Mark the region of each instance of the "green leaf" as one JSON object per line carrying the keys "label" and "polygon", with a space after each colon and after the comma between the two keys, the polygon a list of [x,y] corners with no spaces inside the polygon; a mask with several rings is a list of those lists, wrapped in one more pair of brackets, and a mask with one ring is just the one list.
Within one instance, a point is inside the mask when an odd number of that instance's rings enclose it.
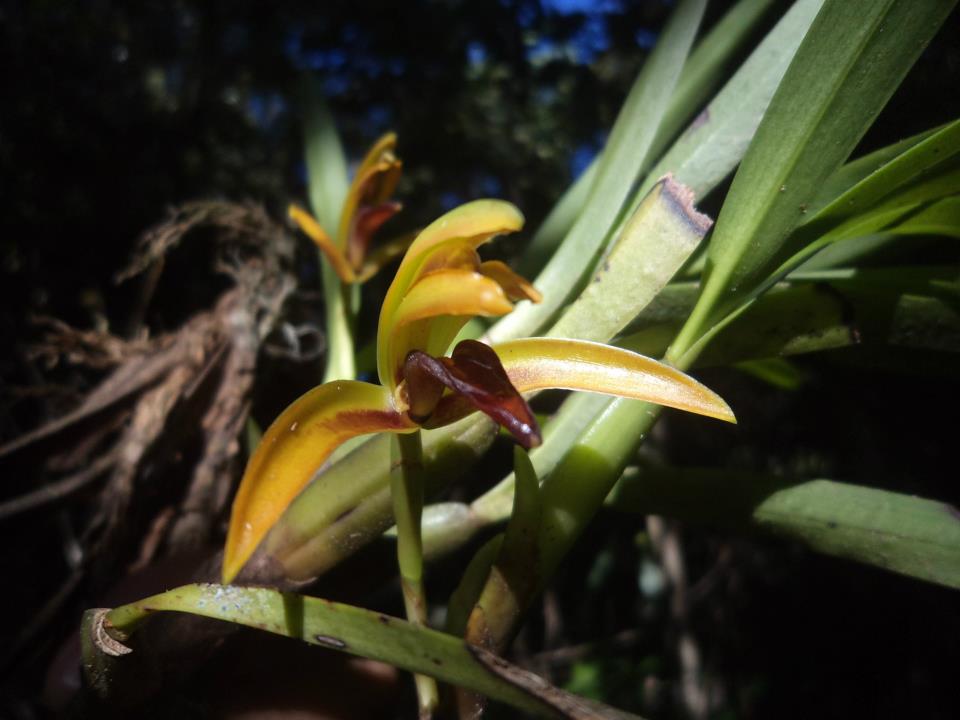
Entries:
{"label": "green leaf", "polygon": [[[814,217],[797,228],[789,242],[789,247],[797,248],[796,255],[784,263],[779,272],[788,270],[822,248],[839,241],[887,230],[901,234],[953,234],[957,232],[953,205],[949,202],[928,213],[928,203],[960,194],[960,121],[955,121],[924,138],[865,177],[819,211]],[[925,216],[918,221],[910,223],[910,229],[898,231],[900,225],[915,218],[919,214]]]}
{"label": "green leaf", "polygon": [[676,9],[630,91],[611,133],[586,205],[560,247],[534,283],[544,296],[544,301],[537,305],[525,304],[490,328],[490,337],[495,342],[531,334],[545,326],[578,288],[591,270],[608,235],[613,229],[626,200],[644,164],[704,12],[705,0],[683,0]]}
{"label": "green leaf", "polygon": [[[768,14],[775,3],[770,0],[744,0],[739,2],[697,43],[684,66],[647,158],[656,158],[690,118],[704,105],[709,95],[726,76],[731,61],[735,58],[758,25]],[[600,153],[562,196],[541,225],[526,248],[518,270],[523,276],[532,276],[539,272],[573,225],[587,201],[602,157]]]}
{"label": "green leaf", "polygon": [[[324,101],[320,86],[314,78],[306,75],[301,84],[301,99],[303,115],[305,151],[309,199],[312,212],[330,237],[336,237],[342,208],[349,189],[349,181],[346,157],[332,116]],[[355,378],[355,371],[350,290],[344,287],[334,271],[321,254],[320,264],[326,313],[327,359],[323,382]]]}
{"label": "green leaf", "polygon": [[669,172],[680,182],[690,187],[699,199],[731,173],[743,157],[772,98],[799,46],[824,0],[798,0],[763,40],[697,119],[674,144],[648,175],[633,202],[635,206],[658,178]]}
{"label": "green leaf", "polygon": [[[796,275],[796,279],[775,286],[717,334],[696,360],[695,366],[722,366],[753,359],[788,356],[856,345],[883,347],[897,346],[960,353],[960,317],[955,304],[936,285],[937,281],[951,279],[955,271],[949,268],[903,267],[892,269],[826,271],[814,274]],[[662,350],[688,313],[696,296],[696,287],[692,282],[669,285],[632,328],[633,332],[620,341],[623,346],[638,352],[655,355]]]}
{"label": "green leaf", "polygon": [[132,656],[122,644],[150,614],[160,611],[182,612],[225,621],[304,641],[310,644],[382,661],[398,667],[468,688],[537,716],[564,718],[623,718],[634,717],[580,698],[550,685],[540,678],[482,649],[465,644],[462,639],[375,612],[326,600],[264,588],[247,588],[209,584],[195,584],[180,587],[112,610],[106,616],[106,622],[96,625],[87,618],[86,629],[97,633],[95,641],[87,644],[86,667],[98,661],[91,653],[103,655],[104,642],[119,645],[123,650],[112,658],[119,663],[127,662]]}
{"label": "green leaf", "polygon": [[823,208],[832,203],[840,196],[869,176],[920,142],[939,130],[939,128],[933,128],[875,151],[847,163],[828,177],[809,205],[808,210],[811,218],[815,217]]}
{"label": "green leaf", "polygon": [[336,237],[342,208],[349,189],[349,180],[347,160],[333,117],[325,103],[319,82],[311,76],[304,76],[301,82],[301,98],[303,117],[304,147],[310,207],[320,224],[330,237]]}
{"label": "green leaf", "polygon": [[658,157],[689,120],[704,107],[711,93],[729,76],[732,69],[731,65],[749,38],[774,7],[776,3],[771,0],[740,0],[726,13],[694,47],[683,69],[653,143],[651,156]]}
{"label": "green leaf", "polygon": [[[889,208],[927,201],[960,191],[954,171],[960,164],[960,119],[932,133],[882,165],[830,202],[804,225],[812,228],[804,234],[822,235],[826,227],[836,227],[851,219],[881,207]],[[945,181],[938,178],[944,170],[948,171]]]}
{"label": "green leaf", "polygon": [[954,196],[931,204],[903,219],[894,226],[887,229],[887,232],[899,235],[932,235],[947,236],[960,239],[960,197]]}
{"label": "green leaf", "polygon": [[799,481],[735,472],[644,467],[636,474],[625,476],[608,500],[612,507],[632,512],[661,514],[683,520],[742,530],[759,529],[803,544],[820,553],[845,558],[950,587],[960,588],[960,511],[951,505],[908,495],[822,479]]}
{"label": "green leaf", "polygon": [[549,332],[549,336],[599,341],[606,341],[618,334],[646,305],[673,276],[698,245],[712,224],[710,218],[696,211],[692,204],[693,196],[688,189],[668,177],[656,184],[625,226],[611,252],[591,282]]}
{"label": "green leaf", "polygon": [[[676,179],[691,188],[697,198],[705,196],[731,173],[743,157],[769,104],[771,99],[796,51],[824,0],[798,0],[764,39],[725,86],[650,172],[631,201],[635,208],[653,183],[667,173],[672,173]],[[702,272],[707,255],[700,247],[682,272],[685,277],[698,277]]]}
{"label": "green leaf", "polygon": [[952,0],[887,0],[857,4],[844,0],[827,0],[801,45],[769,107],[731,187],[712,238],[700,301],[670,352],[677,360],[689,351],[724,317],[738,309],[791,252],[784,245],[826,179],[843,163],[956,2]]}

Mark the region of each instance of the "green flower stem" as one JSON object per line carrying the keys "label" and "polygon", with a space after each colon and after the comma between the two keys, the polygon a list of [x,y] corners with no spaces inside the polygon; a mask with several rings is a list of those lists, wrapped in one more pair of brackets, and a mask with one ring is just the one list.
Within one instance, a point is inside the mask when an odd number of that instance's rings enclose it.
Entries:
{"label": "green flower stem", "polygon": [[[423,582],[423,557],[421,531],[421,521],[424,493],[424,477],[422,444],[419,430],[408,434],[397,434],[392,437],[391,454],[390,485],[394,516],[397,528],[397,553],[401,584],[407,618],[416,625],[427,626],[427,604]],[[439,699],[437,686],[433,677],[417,674],[415,678],[421,719],[431,717],[438,704]]]}
{"label": "green flower stem", "polygon": [[352,328],[354,320],[349,297],[350,288],[344,285],[321,253],[320,258],[326,314],[326,365],[323,378],[324,383],[340,379],[354,379],[356,374],[354,355],[354,345]]}
{"label": "green flower stem", "polygon": [[[544,426],[544,440],[542,445],[529,453],[535,474],[541,478],[548,476],[567,452],[576,438],[580,437],[605,406],[611,401],[610,397],[587,393],[574,393],[565,399],[560,408]],[[514,499],[515,473],[511,472],[506,478],[472,502],[469,508],[469,515],[476,524],[475,531],[485,526],[502,521],[510,515]],[[438,527],[433,529],[429,538],[430,542],[425,551],[430,554],[443,552],[432,544],[447,541],[447,536],[441,535]],[[426,508],[430,521],[441,520],[434,517],[431,505]],[[454,551],[458,545],[451,544],[446,551]],[[455,543],[459,538],[451,538]]]}

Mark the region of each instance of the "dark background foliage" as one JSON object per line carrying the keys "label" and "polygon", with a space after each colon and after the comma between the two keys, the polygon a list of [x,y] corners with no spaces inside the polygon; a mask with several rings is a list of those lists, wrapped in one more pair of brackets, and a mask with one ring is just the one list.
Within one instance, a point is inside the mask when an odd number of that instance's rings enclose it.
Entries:
{"label": "dark background foliage", "polygon": [[[0,170],[3,210],[0,250],[0,438],[10,439],[42,420],[40,406],[19,390],[42,381],[65,387],[64,405],[91,381],[64,368],[45,376],[22,352],[36,334],[30,318],[42,314],[124,335],[138,286],[114,281],[143,230],[161,220],[170,205],[203,197],[257,201],[281,219],[287,201],[306,199],[295,89],[302,74],[313,73],[322,83],[352,159],[385,129],[397,130],[405,169],[399,194],[407,206],[398,224],[411,228],[460,202],[480,196],[501,196],[521,206],[532,229],[601,145],[630,84],[670,12],[672,2],[537,0],[284,3],[185,0],[154,2],[12,0],[0,6]],[[956,596],[948,591],[782,546],[694,530],[687,535],[692,577],[704,576],[726,557],[690,621],[705,653],[705,665],[723,696],[718,717],[957,716],[955,685],[960,633]],[[956,501],[952,452],[956,423],[939,421],[932,409],[945,390],[957,398],[957,382],[910,359],[887,367],[845,369],[856,357],[835,354],[804,363],[809,382],[798,395],[719,373],[709,380],[739,403],[740,431],[703,438],[684,421],[671,423],[663,450],[673,462],[714,464],[818,474]],[[582,660],[550,668],[555,680],[660,718],[683,715],[668,691],[678,683],[664,598],[644,595],[637,585],[648,557],[636,520],[620,518],[594,528],[564,570],[551,597],[562,620],[559,632],[535,620],[529,643],[570,645],[601,640]],[[862,144],[868,150],[960,115],[960,22],[955,12]],[[55,590],[62,572],[56,542],[36,538],[28,521],[3,528],[3,584],[20,584],[18,613]],[[172,329],[215,297],[217,290],[199,245],[178,250],[147,320],[153,333]],[[4,683],[0,713],[34,718],[44,664],[81,609],[101,590],[97,586],[79,589],[66,614]],[[298,270],[304,288],[316,287],[318,269],[306,250]],[[603,641],[626,629],[636,631],[626,646]],[[715,21],[731,2],[711,2],[707,22]],[[832,403],[829,419],[820,418],[823,399]],[[503,246],[513,252],[529,233]],[[897,397],[895,414],[881,392]],[[719,194],[704,205],[718,209]]]}

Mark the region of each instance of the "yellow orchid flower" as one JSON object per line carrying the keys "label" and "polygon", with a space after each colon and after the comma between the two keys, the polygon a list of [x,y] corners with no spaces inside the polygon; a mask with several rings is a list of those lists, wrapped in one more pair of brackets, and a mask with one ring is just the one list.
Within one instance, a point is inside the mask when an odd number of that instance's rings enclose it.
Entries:
{"label": "yellow orchid flower", "polygon": [[348,283],[364,282],[389,260],[402,252],[409,242],[409,237],[402,237],[382,247],[375,253],[368,253],[371,238],[382,225],[401,209],[400,203],[391,200],[401,173],[402,163],[395,155],[396,135],[390,131],[379,138],[370,149],[359,166],[346,196],[335,238],[331,238],[312,215],[296,204],[289,205],[288,213],[291,219],[319,248],[331,264],[341,281]]}
{"label": "yellow orchid flower", "polygon": [[491,347],[476,341],[460,342],[449,357],[442,357],[464,324],[473,316],[498,316],[512,311],[512,301],[541,299],[535,289],[501,262],[480,262],[476,248],[496,235],[521,229],[524,219],[515,206],[499,200],[477,200],[450,211],[423,230],[411,244],[384,299],[378,325],[377,361],[381,385],[345,380],[327,383],[311,390],[290,405],[267,430],[248,465],[235,500],[226,543],[223,576],[226,583],[233,579],[293,499],[307,484],[336,447],[354,436],[380,432],[407,433],[448,423],[480,409],[509,430],[526,448],[539,444],[540,430],[521,393],[547,388],[589,391],[643,400],[734,422],[732,411],[720,397],[679,370],[632,352],[594,342],[549,338],[520,339]]}

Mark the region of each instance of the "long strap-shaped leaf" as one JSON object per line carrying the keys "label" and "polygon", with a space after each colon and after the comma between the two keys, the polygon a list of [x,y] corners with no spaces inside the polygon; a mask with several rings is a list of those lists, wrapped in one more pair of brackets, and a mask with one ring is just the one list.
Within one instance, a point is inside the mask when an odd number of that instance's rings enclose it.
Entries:
{"label": "long strap-shaped leaf", "polygon": [[[542,679],[484,650],[464,643],[462,639],[379,613],[322,599],[263,588],[249,588],[208,584],[195,584],[180,587],[112,610],[104,616],[90,610],[85,618],[85,630],[95,636],[85,640],[85,662],[88,672],[100,669],[112,662],[122,663],[131,650],[121,643],[150,614],[159,611],[176,611],[222,620],[301,640],[311,644],[374,659],[471,689],[537,716],[583,720],[589,718],[625,720],[637,717],[573,695],[548,684]],[[100,691],[110,690],[102,685],[107,677],[100,674]]]}
{"label": "long strap-shaped leaf", "polygon": [[[332,115],[323,100],[321,88],[314,79],[307,77],[302,81],[301,90],[308,189],[311,209],[328,236],[335,237],[343,205],[349,189],[349,182],[346,157]],[[321,256],[320,263],[326,312],[327,360],[324,381],[353,378],[355,373],[349,300],[341,282],[329,263]]]}
{"label": "long strap-shaped leaf", "polygon": [[[712,92],[726,77],[731,63],[775,4],[772,0],[741,0],[695,46],[683,68],[681,75],[651,147],[648,159],[656,159],[692,116],[703,108]],[[518,270],[525,278],[538,273],[573,225],[587,201],[603,154],[597,156],[557,202],[525,248]]]}
{"label": "long strap-shaped leaf", "polygon": [[568,269],[572,265],[588,273],[593,264],[583,260],[597,255],[614,225],[645,161],[692,43],[704,11],[705,0],[683,0],[671,18],[658,43],[634,84],[613,128],[585,208],[553,257],[534,283],[545,295],[543,303],[519,309],[499,322],[490,332],[494,341],[534,334],[564,305],[570,294],[580,285],[581,277],[571,284]]}
{"label": "long strap-shaped leaf", "polygon": [[875,0],[871,2],[828,0],[818,15],[778,89],[737,174],[718,220],[711,244],[701,299],[671,351],[671,358],[679,361],[725,315],[738,308],[781,260],[787,236],[802,219],[805,207],[814,199],[822,182],[846,159],[954,5],[956,0]]}
{"label": "long strap-shaped leaf", "polygon": [[724,471],[644,468],[620,482],[609,500],[613,507],[634,512],[662,514],[688,521],[742,529],[759,528],[779,536],[798,541],[818,552],[848,559],[950,587],[960,588],[960,511],[949,504],[903,494],[822,479],[801,481]]}

